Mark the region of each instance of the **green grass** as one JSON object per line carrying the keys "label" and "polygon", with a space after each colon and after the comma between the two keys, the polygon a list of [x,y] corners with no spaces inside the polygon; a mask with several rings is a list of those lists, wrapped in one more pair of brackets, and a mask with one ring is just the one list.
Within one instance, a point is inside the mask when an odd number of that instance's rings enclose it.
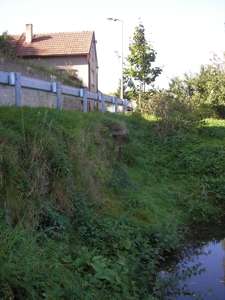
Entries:
{"label": "green grass", "polygon": [[[0,237],[1,241],[0,256],[0,299],[153,299],[156,272],[165,256],[182,245],[184,232],[193,224],[214,222],[223,215],[224,200],[225,152],[225,121],[217,120],[209,120],[190,131],[181,130],[169,136],[159,137],[157,130],[157,119],[132,115],[119,115],[95,113],[65,112],[41,109],[30,109],[0,108],[0,203],[1,209],[0,220]],[[118,132],[125,132],[122,137],[114,134]]]}

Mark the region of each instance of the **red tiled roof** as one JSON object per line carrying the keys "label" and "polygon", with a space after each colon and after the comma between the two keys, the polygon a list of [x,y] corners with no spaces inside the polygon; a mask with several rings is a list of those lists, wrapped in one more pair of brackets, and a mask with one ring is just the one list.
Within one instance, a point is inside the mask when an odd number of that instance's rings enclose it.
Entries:
{"label": "red tiled roof", "polygon": [[31,43],[25,43],[25,33],[20,36],[12,36],[11,39],[12,44],[15,46],[17,55],[22,57],[43,56],[62,56],[83,55],[87,55],[90,51],[91,44],[94,32],[90,31],[84,31],[80,32],[73,32],[37,34],[34,35]]}

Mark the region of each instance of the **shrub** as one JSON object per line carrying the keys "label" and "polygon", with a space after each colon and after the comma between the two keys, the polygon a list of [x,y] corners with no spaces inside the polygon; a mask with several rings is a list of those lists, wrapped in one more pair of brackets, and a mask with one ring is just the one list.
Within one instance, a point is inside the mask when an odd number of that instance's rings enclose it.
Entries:
{"label": "shrub", "polygon": [[189,75],[185,74],[183,79],[177,78],[172,79],[168,91],[174,95],[176,99],[182,99],[188,102],[192,102],[193,107],[199,111],[203,117],[213,117],[215,114],[223,119],[225,116],[225,108],[224,110],[225,102],[225,60],[217,57],[214,57],[211,64],[207,65],[201,67],[199,73],[193,75]]}
{"label": "shrub", "polygon": [[0,56],[11,58],[15,58],[16,56],[15,51],[11,44],[9,42],[10,36],[6,33],[8,32],[4,32],[1,36],[0,34]]}
{"label": "shrub", "polygon": [[166,91],[157,92],[152,95],[149,101],[150,112],[156,116],[159,120],[156,126],[159,133],[163,135],[172,133],[181,129],[191,129],[197,125],[201,119],[201,116],[194,106],[190,99],[186,99],[178,98]]}

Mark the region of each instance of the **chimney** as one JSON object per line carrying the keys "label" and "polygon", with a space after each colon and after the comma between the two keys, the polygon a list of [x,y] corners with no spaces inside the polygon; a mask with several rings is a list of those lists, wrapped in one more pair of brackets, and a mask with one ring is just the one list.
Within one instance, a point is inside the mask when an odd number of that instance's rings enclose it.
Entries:
{"label": "chimney", "polygon": [[26,40],[25,38],[26,42],[26,43],[30,43],[32,42],[33,34],[33,24],[26,24]]}

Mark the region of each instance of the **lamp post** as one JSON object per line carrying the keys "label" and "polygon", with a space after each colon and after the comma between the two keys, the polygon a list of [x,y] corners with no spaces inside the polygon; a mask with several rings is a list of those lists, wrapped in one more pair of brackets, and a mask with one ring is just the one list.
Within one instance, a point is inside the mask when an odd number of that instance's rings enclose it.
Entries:
{"label": "lamp post", "polygon": [[124,42],[124,21],[122,19],[114,18],[107,18],[107,20],[116,22],[120,22],[121,24],[121,39],[122,37],[121,44],[121,87],[120,96],[122,100],[124,98],[123,91],[123,72],[124,56],[124,46],[123,48]]}

